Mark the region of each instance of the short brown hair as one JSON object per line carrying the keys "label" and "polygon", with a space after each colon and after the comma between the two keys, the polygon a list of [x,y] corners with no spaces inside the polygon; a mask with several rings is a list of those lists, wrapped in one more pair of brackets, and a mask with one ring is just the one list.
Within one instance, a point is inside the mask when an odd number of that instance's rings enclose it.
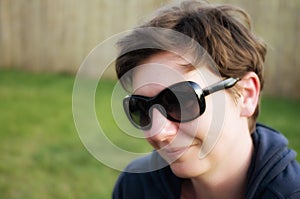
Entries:
{"label": "short brown hair", "polygon": [[[174,30],[188,36],[200,44],[209,54],[215,63],[222,77],[237,77],[242,78],[247,72],[252,71],[258,75],[262,90],[264,82],[263,68],[266,52],[266,44],[251,31],[251,20],[249,16],[243,9],[229,5],[215,5],[200,1],[184,1],[178,5],[173,5],[164,7],[156,12],[153,18],[138,27],[140,28],[151,27],[155,27]],[[120,55],[116,61],[116,71],[119,79],[127,72],[149,57],[157,53],[163,51],[159,48],[147,48],[135,50],[137,43],[147,39],[156,39],[154,38],[146,38],[138,31],[134,31],[118,42],[118,46],[120,51]],[[256,120],[259,114],[259,103],[254,114],[249,120],[249,128],[252,132],[255,127]],[[155,43],[162,42],[158,38]]]}

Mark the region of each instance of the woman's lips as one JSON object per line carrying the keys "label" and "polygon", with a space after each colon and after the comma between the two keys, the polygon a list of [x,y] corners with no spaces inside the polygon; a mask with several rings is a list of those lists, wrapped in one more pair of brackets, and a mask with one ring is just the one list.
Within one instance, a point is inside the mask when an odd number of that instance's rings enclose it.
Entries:
{"label": "woman's lips", "polygon": [[163,148],[159,150],[161,155],[168,161],[171,162],[169,161],[174,161],[181,157],[189,148],[193,146],[192,144],[191,146],[181,147],[169,147]]}
{"label": "woman's lips", "polygon": [[167,144],[163,146],[159,146],[159,144],[156,145],[156,148],[153,142],[152,145],[156,150],[167,162],[171,163],[177,160],[178,159],[187,152],[193,147],[197,147],[201,146],[201,142],[194,140],[193,142],[186,145],[177,145]]}
{"label": "woman's lips", "polygon": [[163,149],[166,153],[170,153],[171,154],[175,153],[179,153],[184,151],[189,147],[179,147],[175,148],[167,148]]}

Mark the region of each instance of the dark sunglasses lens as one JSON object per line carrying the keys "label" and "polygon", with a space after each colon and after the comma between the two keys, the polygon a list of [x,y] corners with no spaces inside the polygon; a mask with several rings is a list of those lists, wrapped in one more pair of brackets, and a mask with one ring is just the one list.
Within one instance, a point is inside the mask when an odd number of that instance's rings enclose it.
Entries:
{"label": "dark sunglasses lens", "polygon": [[200,110],[199,101],[197,96],[193,88],[188,82],[184,82],[173,86],[161,93],[159,97],[160,97],[160,103],[165,109],[168,115],[168,118],[174,121],[180,122],[189,121],[193,119],[194,119],[200,115]]}
{"label": "dark sunglasses lens", "polygon": [[151,121],[151,119],[149,113],[149,108],[146,100],[133,96],[131,96],[129,100],[128,108],[129,110],[129,114],[132,121],[135,125],[136,126],[140,128],[145,128],[150,125]]}
{"label": "dark sunglasses lens", "polygon": [[181,116],[180,104],[175,93],[170,90],[171,89],[167,89],[159,95],[159,103],[164,110],[167,114],[167,118],[168,116],[170,117],[174,120],[176,121],[180,121]]}

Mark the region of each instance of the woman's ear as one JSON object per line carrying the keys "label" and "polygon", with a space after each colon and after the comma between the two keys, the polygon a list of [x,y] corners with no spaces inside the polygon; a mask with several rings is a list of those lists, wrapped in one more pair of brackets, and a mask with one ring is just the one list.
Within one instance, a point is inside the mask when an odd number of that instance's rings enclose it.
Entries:
{"label": "woman's ear", "polygon": [[256,73],[252,72],[248,72],[238,83],[239,88],[241,97],[240,116],[245,117],[251,117],[254,113],[258,103],[260,94],[260,81]]}

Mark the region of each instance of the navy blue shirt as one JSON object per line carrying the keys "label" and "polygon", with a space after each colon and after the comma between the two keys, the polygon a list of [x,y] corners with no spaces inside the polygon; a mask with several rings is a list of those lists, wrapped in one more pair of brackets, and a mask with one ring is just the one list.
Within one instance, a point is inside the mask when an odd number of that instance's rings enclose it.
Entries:
{"label": "navy blue shirt", "polygon": [[[300,165],[295,161],[296,154],[294,151],[287,148],[288,141],[283,135],[273,129],[257,123],[256,129],[252,136],[255,150],[252,159],[248,172],[247,183],[247,191],[244,198],[247,199],[300,199]],[[181,191],[182,179],[174,175],[169,166],[161,167],[163,168],[144,173],[128,171],[137,171],[141,168],[150,167],[159,164],[164,161],[155,151],[150,155],[139,159],[132,162],[125,171],[121,173],[113,191],[113,199],[180,199]]]}

